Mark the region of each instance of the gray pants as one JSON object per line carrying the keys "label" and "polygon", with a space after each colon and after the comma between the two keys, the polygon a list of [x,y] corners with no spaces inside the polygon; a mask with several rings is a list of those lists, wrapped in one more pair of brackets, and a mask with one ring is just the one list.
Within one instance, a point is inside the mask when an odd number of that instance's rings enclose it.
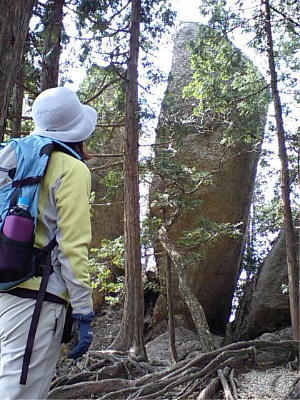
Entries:
{"label": "gray pants", "polygon": [[66,309],[63,305],[44,301],[41,313],[33,348],[26,385],[20,385],[19,383],[24,353],[32,315],[35,303],[34,299],[24,299],[8,294],[0,293],[0,396],[1,400],[16,400],[29,399],[34,400],[47,399],[49,389],[60,353],[62,333],[63,329]]}

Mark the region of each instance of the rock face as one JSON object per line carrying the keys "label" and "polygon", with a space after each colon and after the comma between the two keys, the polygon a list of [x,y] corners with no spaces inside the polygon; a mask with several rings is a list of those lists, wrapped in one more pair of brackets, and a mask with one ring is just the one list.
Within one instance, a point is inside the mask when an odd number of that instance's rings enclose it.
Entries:
{"label": "rock face", "polygon": [[[191,167],[195,167],[199,170],[212,172],[212,184],[204,187],[198,191],[194,198],[202,200],[201,205],[197,206],[191,211],[184,211],[168,234],[175,245],[179,246],[177,241],[183,231],[188,230],[196,226],[199,219],[203,219],[220,223],[242,223],[242,231],[246,227],[253,186],[258,158],[258,153],[251,144],[240,141],[235,143],[230,147],[220,144],[223,134],[223,125],[215,126],[211,123],[203,121],[193,115],[192,110],[196,103],[193,98],[183,98],[182,90],[190,81],[192,77],[192,72],[190,64],[190,52],[187,48],[188,42],[195,38],[199,25],[194,23],[188,23],[182,27],[176,35],[173,55],[173,59],[169,82],[163,103],[157,131],[157,143],[172,140],[180,136],[181,145],[177,149],[174,159]],[[239,273],[243,242],[243,238],[237,239],[224,236],[208,248],[200,249],[201,257],[186,264],[186,268],[191,287],[204,309],[208,323],[212,331],[216,333],[224,333],[226,324],[230,313],[233,293]],[[193,329],[193,323],[186,307],[180,298],[176,277],[173,281],[175,314],[180,315],[186,328]],[[154,322],[159,325],[167,316],[165,296],[159,296],[154,313]],[[164,256],[157,256],[162,286],[164,282]],[[257,116],[253,123],[254,127],[263,127],[264,116]],[[155,188],[161,186],[158,181],[154,181],[151,191],[154,192]],[[161,250],[158,245],[155,250]]]}
{"label": "rock face", "polygon": [[[91,220],[92,226],[92,247],[98,247],[101,240],[105,238],[111,240],[123,235],[123,191],[121,188],[118,194],[114,195],[113,198],[106,199],[107,189],[103,181],[110,168],[106,169],[102,166],[123,160],[121,158],[94,158],[88,162],[88,164],[91,170],[92,184],[92,192],[94,193],[94,197],[91,208],[92,216]],[[108,138],[103,144],[102,154],[121,154],[123,150],[124,133],[122,129],[118,129],[112,138]]]}
{"label": "rock face", "polygon": [[[254,277],[250,283],[246,288],[245,293],[240,303],[234,324],[234,330],[233,335],[235,340],[247,340],[255,338],[264,332],[273,332],[284,327],[290,326],[291,322],[290,318],[289,301],[288,293],[283,293],[283,285],[288,286],[288,272],[286,258],[285,233],[281,232],[272,249],[266,258],[258,275]],[[296,231],[296,237],[299,249],[299,222]]]}
{"label": "rock face", "polygon": [[[91,214],[92,236],[91,248],[98,248],[102,239],[106,239],[113,240],[123,235],[123,191],[121,188],[118,193],[111,198],[106,199],[107,189],[104,183],[104,179],[110,169],[103,168],[105,165],[110,164],[116,160],[121,161],[123,158],[108,158],[94,158],[88,161],[88,165],[91,171],[91,178],[93,198],[91,206]],[[123,139],[123,135],[122,129],[118,129],[112,138],[108,138],[103,144],[102,149],[102,154],[111,154],[122,153]],[[100,312],[105,302],[104,294],[96,288],[93,291],[93,304],[95,312]]]}

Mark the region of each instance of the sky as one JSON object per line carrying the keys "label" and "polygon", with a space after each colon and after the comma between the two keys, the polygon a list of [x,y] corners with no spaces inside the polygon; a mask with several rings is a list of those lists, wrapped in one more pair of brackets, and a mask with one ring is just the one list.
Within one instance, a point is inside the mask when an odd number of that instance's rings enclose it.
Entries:
{"label": "sky", "polygon": [[198,22],[202,21],[202,18],[199,12],[199,0],[172,0],[172,6],[177,13],[178,13],[178,17],[179,21],[188,22]]}

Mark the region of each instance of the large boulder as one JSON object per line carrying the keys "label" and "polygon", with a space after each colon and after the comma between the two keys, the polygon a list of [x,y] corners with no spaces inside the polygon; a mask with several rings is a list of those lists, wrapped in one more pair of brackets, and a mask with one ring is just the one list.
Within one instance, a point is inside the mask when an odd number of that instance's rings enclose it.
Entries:
{"label": "large boulder", "polygon": [[[190,359],[201,353],[205,352],[202,348],[198,337],[195,333],[180,326],[176,328],[174,333],[175,337],[175,345],[177,353],[178,359],[180,361],[184,359]],[[170,350],[169,339],[169,332],[164,332],[150,341],[146,344],[147,356],[150,363],[155,363],[153,362],[162,363],[169,366],[172,363]],[[223,338],[215,335],[214,334],[212,338],[215,348],[219,348],[223,346]]]}
{"label": "large boulder", "polygon": [[[240,302],[233,326],[233,336],[235,341],[253,339],[265,332],[274,332],[285,327],[290,326],[291,323],[288,292],[284,290],[288,284],[288,271],[286,257],[285,233],[283,230],[279,235],[272,248],[265,260],[258,275],[253,277],[252,281],[246,286],[244,295]],[[297,248],[299,248],[299,225],[296,231]]]}
{"label": "large boulder", "polygon": [[[122,235],[123,235],[123,190],[121,187],[113,196],[107,197],[107,188],[104,183],[104,178],[109,172],[114,170],[114,168],[111,164],[122,162],[122,157],[118,158],[100,157],[95,157],[87,162],[91,172],[93,200],[91,205],[92,241],[92,247],[98,247],[102,239],[108,239],[112,240]],[[120,128],[115,131],[113,136],[106,139],[103,143],[101,153],[106,154],[122,154],[123,150],[124,136],[124,128]],[[122,165],[121,163],[117,170],[122,170]],[[106,164],[109,167],[105,168]]]}
{"label": "large boulder", "polygon": [[[179,137],[181,145],[177,147],[173,159],[199,170],[211,172],[212,184],[202,187],[193,198],[203,201],[191,210],[185,210],[170,230],[169,235],[173,243],[180,248],[178,240],[182,232],[196,227],[199,219],[221,223],[242,224],[241,229],[244,233],[247,222],[259,153],[259,148],[242,140],[236,141],[229,147],[221,143],[224,132],[222,124],[214,124],[210,121],[205,121],[193,115],[193,109],[197,103],[195,99],[183,97],[182,90],[191,81],[193,74],[191,67],[191,53],[187,46],[201,28],[198,24],[189,23],[182,26],[175,38],[172,65],[167,90],[163,102],[157,130],[157,142],[169,142],[172,147],[175,139]],[[214,333],[224,333],[231,310],[232,299],[240,269],[243,244],[243,237],[235,238],[224,236],[211,245],[198,250],[201,256],[186,263],[186,269],[191,287],[204,309],[208,323]],[[190,314],[179,295],[177,277],[173,277],[173,286],[175,313],[181,316],[183,325],[190,330],[194,328]],[[165,295],[160,295],[154,311],[154,324],[160,324],[166,319],[167,309]],[[164,287],[165,265],[165,257],[161,255],[161,249],[157,243],[155,250],[159,254],[156,258],[162,285]],[[253,118],[253,131],[263,130],[265,113]],[[156,178],[151,189],[152,195],[158,186],[162,192],[166,186]],[[241,66],[245,59],[241,55]],[[157,211],[153,208],[152,212],[153,216]],[[239,121],[235,121],[235,125],[239,126]]]}

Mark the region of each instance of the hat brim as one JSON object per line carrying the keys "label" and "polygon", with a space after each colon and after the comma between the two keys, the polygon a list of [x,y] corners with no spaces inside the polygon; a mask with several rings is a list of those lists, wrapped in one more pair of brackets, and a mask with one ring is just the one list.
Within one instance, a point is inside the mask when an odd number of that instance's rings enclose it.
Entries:
{"label": "hat brim", "polygon": [[46,130],[37,126],[34,129],[31,134],[34,135],[34,134],[55,139],[65,142],[79,142],[87,139],[92,134],[95,129],[97,120],[97,113],[94,108],[90,107],[91,106],[81,104],[83,116],[77,125],[70,130],[66,131],[52,130]]}

